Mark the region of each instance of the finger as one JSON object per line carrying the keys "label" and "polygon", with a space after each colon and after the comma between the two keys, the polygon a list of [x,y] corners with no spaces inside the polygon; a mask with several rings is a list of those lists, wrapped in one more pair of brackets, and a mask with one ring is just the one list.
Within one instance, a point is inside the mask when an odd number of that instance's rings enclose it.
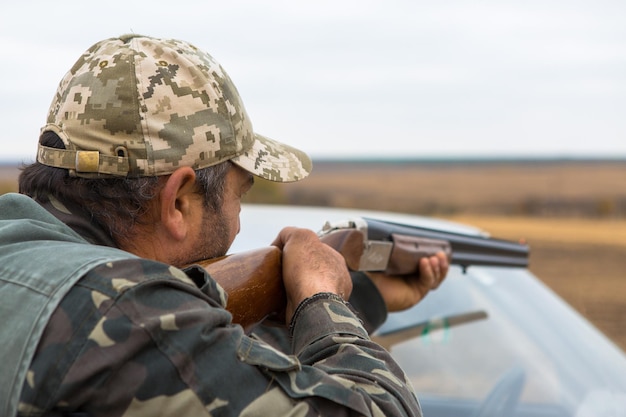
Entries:
{"label": "finger", "polygon": [[304,229],[295,227],[284,227],[272,243],[273,246],[276,246],[282,249],[287,245],[289,241],[301,240],[305,239],[317,241],[317,237],[314,232],[308,229]]}
{"label": "finger", "polygon": [[435,255],[438,257],[442,274],[443,274],[444,279],[447,274],[449,267],[449,260],[447,255],[443,252],[439,252]]}
{"label": "finger", "polygon": [[440,275],[439,279],[440,283],[445,279],[448,273],[449,269],[449,260],[446,254],[442,252],[441,252],[437,254],[437,256],[439,263],[439,267]]}
{"label": "finger", "polygon": [[288,239],[288,236],[292,233],[290,229],[292,229],[290,227],[286,227],[282,229],[281,230],[277,236],[271,244],[271,245],[276,246],[281,249],[283,249],[285,244]]}
{"label": "finger", "polygon": [[445,260],[445,254],[442,253],[443,257],[437,254],[425,259],[424,265],[422,268],[421,273],[426,275],[425,277],[429,279],[425,283],[429,284],[428,289],[436,289],[441,283],[445,276],[447,272],[447,264]]}
{"label": "finger", "polygon": [[436,283],[440,282],[441,274],[440,260],[437,256],[433,256],[429,258],[430,264],[434,274]]}
{"label": "finger", "polygon": [[428,291],[429,290],[437,285],[437,277],[435,268],[438,266],[432,264],[439,262],[433,262],[432,257],[429,258],[422,258],[420,261],[420,274],[418,279],[421,287]]}

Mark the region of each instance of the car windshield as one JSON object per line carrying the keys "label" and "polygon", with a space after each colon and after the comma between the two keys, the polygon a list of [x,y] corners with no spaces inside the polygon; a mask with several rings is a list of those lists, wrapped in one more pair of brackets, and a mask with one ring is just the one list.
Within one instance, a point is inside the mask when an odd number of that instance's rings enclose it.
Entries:
{"label": "car windshield", "polygon": [[[413,308],[399,313],[393,313],[373,337],[386,347],[406,372],[418,395],[426,417],[593,417],[626,416],[626,355],[525,268],[470,266],[465,272],[453,265],[445,282]],[[268,245],[283,226],[294,225],[319,230],[326,220],[335,221],[358,215],[379,218],[384,214],[341,210],[246,206],[242,212],[242,232],[233,245],[232,253]],[[387,220],[461,233],[476,234],[480,232],[473,228],[409,216],[390,215]]]}
{"label": "car windshield", "polygon": [[[626,415],[626,361],[623,353],[526,271],[521,269],[482,267],[470,267],[465,275],[455,267],[441,287],[412,309],[399,314],[392,314],[378,333],[379,340],[388,347],[407,373],[417,392],[426,416],[530,416],[609,416]],[[401,342],[403,334],[409,337]]]}

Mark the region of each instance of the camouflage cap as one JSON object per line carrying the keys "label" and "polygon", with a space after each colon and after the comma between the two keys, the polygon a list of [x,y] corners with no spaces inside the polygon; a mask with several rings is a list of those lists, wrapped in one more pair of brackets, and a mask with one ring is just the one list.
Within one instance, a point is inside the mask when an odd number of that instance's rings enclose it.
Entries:
{"label": "camouflage cap", "polygon": [[183,41],[158,39],[136,35],[126,35],[98,42],[85,52],[61,81],[50,108],[46,125],[41,131],[55,131],[63,141],[66,149],[55,149],[39,145],[37,159],[42,164],[69,169],[72,175],[84,177],[113,176],[154,176],[168,174],[182,166],[200,169],[229,160],[253,174],[272,181],[287,182],[300,180],[308,175],[312,167],[311,160],[304,152],[254,133],[236,87],[223,69],[210,55]]}

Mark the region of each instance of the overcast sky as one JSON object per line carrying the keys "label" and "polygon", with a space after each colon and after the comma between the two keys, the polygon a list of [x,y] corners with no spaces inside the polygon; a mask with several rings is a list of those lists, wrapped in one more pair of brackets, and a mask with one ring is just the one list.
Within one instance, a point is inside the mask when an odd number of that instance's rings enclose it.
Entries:
{"label": "overcast sky", "polygon": [[110,1],[104,2],[44,0],[5,2],[0,17],[0,86],[1,108],[0,159],[33,160],[37,137],[58,82],[84,50],[99,40],[129,32],[188,40],[213,55],[223,65],[237,86],[257,132],[297,146],[317,157],[626,157],[626,0],[591,0],[435,1],[415,0],[219,1]]}

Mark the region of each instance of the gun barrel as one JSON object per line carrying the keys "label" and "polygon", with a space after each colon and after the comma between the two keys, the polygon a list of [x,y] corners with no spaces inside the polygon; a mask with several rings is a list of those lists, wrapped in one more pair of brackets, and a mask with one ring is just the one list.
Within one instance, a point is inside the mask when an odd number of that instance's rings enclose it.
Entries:
{"label": "gun barrel", "polygon": [[482,236],[475,236],[411,226],[367,218],[363,218],[367,225],[367,238],[373,240],[390,241],[392,234],[401,234],[449,241],[452,250],[451,263],[467,268],[472,265],[528,267],[529,249],[528,245],[505,240]]}

